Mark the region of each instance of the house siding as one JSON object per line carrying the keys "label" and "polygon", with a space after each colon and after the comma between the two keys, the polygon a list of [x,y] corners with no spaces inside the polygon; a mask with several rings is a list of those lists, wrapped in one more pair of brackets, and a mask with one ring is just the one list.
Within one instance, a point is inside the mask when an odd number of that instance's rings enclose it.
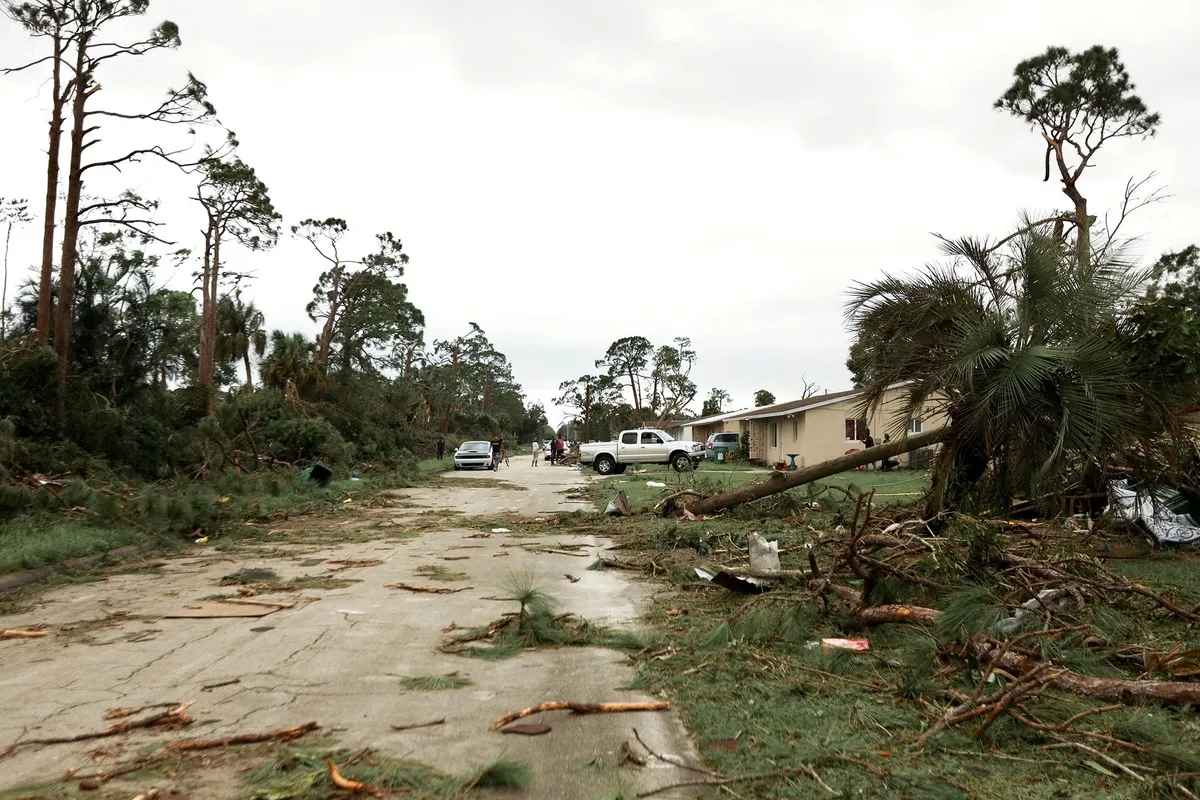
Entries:
{"label": "house siding", "polygon": [[[789,453],[797,453],[796,463],[798,467],[809,466],[844,455],[847,451],[860,450],[865,446],[863,440],[846,440],[846,419],[859,419],[859,397],[851,397],[826,406],[804,410],[784,412],[772,417],[749,421],[751,432],[751,458],[760,459],[767,464],[790,463]],[[892,419],[903,399],[902,390],[898,389],[888,395],[881,407],[867,417],[868,429],[879,443],[890,428]],[[924,432],[945,425],[945,418],[933,413],[932,407],[922,420]],[[776,423],[778,433],[775,444],[771,445],[770,426]],[[901,463],[907,465],[910,457],[906,454],[901,457]]]}

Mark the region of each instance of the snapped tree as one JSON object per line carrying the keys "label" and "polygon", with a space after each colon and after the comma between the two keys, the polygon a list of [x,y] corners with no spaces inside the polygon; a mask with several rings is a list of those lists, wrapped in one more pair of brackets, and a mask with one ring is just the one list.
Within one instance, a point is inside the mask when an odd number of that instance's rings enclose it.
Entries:
{"label": "snapped tree", "polygon": [[1089,270],[1093,257],[1092,231],[1096,219],[1089,214],[1088,202],[1079,189],[1079,181],[1103,145],[1114,138],[1154,136],[1161,119],[1159,113],[1152,113],[1138,95],[1117,49],[1097,45],[1075,54],[1063,47],[1049,47],[1044,53],[1020,62],[1015,69],[1013,83],[995,103],[995,107],[1024,120],[1043,137],[1046,145],[1044,157],[1044,182],[1050,179],[1052,162],[1062,184],[1062,191],[1071,201],[1074,211],[1069,215],[1050,218],[1057,224],[1056,233],[1064,232],[1063,223],[1074,227],[1076,260],[1079,270]]}
{"label": "snapped tree", "polygon": [[65,110],[73,84],[64,85],[64,57],[74,37],[66,28],[73,15],[73,0],[42,0],[38,2],[21,2],[6,0],[0,7],[4,14],[20,24],[32,36],[48,40],[52,54],[18,67],[4,69],[2,74],[14,74],[48,62],[51,66],[50,93],[51,107],[48,138],[46,187],[43,211],[43,236],[38,294],[35,342],[41,344],[47,340],[51,328],[54,251],[60,169],[60,156]]}
{"label": "snapped tree", "polygon": [[201,292],[201,319],[197,383],[207,390],[206,408],[211,411],[217,341],[217,314],[221,282],[227,271],[221,249],[228,238],[252,250],[269,248],[277,241],[279,214],[275,211],[266,186],[250,167],[236,156],[213,156],[201,163],[201,179],[194,198],[204,210],[206,220],[201,268],[197,276]]}
{"label": "snapped tree", "polygon": [[726,390],[714,387],[710,391],[708,396],[703,403],[700,413],[702,417],[717,415],[722,413],[724,406],[732,401],[732,397]]}
{"label": "snapped tree", "polygon": [[[106,224],[130,229],[149,239],[156,224],[149,212],[157,205],[132,192],[84,204],[85,173],[95,169],[121,167],[151,155],[181,166],[176,159],[186,148],[169,151],[158,145],[136,148],[118,156],[85,161],[85,152],[99,143],[102,119],[190,125],[211,118],[215,112],[207,97],[207,88],[190,74],[184,88],[168,90],[167,98],[152,110],[137,112],[91,108],[90,101],[101,88],[97,73],[105,63],[118,58],[139,57],[158,50],[178,48],[180,41],[177,25],[163,21],[143,39],[121,43],[100,36],[115,21],[145,15],[150,0],[40,0],[28,3],[7,3],[5,12],[22,24],[31,35],[48,39],[53,53],[24,66],[51,63],[52,102],[43,255],[39,286],[37,341],[46,341],[53,316],[54,344],[59,363],[60,413],[63,407],[69,363],[79,234],[86,225]],[[71,124],[57,295],[58,313],[53,313],[51,258],[58,187],[61,132],[69,106]]]}
{"label": "snapped tree", "polygon": [[28,201],[23,199],[14,199],[6,200],[0,197],[0,225],[4,226],[5,237],[3,261],[3,274],[0,286],[0,345],[5,342],[9,315],[7,294],[9,269],[9,249],[13,230],[15,226],[30,223],[33,218],[28,212]]}

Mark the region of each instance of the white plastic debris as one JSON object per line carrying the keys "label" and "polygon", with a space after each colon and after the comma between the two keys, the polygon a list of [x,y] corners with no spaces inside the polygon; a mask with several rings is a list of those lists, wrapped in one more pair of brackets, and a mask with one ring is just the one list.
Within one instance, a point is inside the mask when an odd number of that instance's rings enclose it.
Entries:
{"label": "white plastic debris", "polygon": [[781,569],[777,541],[768,542],[756,532],[751,532],[748,538],[748,545],[750,566],[751,570],[777,570]]}
{"label": "white plastic debris", "polygon": [[1018,630],[1027,618],[1033,615],[1039,616],[1045,613],[1058,614],[1073,608],[1082,608],[1084,604],[1083,596],[1076,589],[1042,589],[1037,596],[1022,603],[1015,611],[1012,617],[1002,620],[995,627],[1001,634],[1011,634]]}
{"label": "white plastic debris", "polygon": [[1175,514],[1161,502],[1157,502],[1147,493],[1139,493],[1132,489],[1125,480],[1110,482],[1109,488],[1113,503],[1107,511],[1114,511],[1125,519],[1132,522],[1140,521],[1160,544],[1179,544],[1200,545],[1200,522],[1185,514]]}
{"label": "white plastic debris", "polygon": [[491,529],[491,533],[506,533],[510,532],[510,529],[500,527]]}
{"label": "white plastic debris", "polygon": [[667,484],[662,482],[654,481],[647,481],[646,484],[648,487],[659,488],[665,488]]}

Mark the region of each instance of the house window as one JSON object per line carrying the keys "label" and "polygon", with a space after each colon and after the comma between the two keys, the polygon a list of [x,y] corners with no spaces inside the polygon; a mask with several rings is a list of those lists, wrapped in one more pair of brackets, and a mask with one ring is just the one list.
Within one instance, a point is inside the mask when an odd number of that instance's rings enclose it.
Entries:
{"label": "house window", "polygon": [[908,432],[911,434],[918,434],[922,432],[923,426],[923,418],[915,418],[909,422]]}
{"label": "house window", "polygon": [[845,419],[845,439],[848,441],[863,441],[867,433],[866,421],[858,419]]}
{"label": "house window", "polygon": [[769,430],[769,447],[775,447],[778,445],[778,423],[770,423]]}
{"label": "house window", "polygon": [[798,418],[793,418],[792,423],[792,436],[793,442],[798,442],[798,435],[799,427],[798,422],[799,422]]}

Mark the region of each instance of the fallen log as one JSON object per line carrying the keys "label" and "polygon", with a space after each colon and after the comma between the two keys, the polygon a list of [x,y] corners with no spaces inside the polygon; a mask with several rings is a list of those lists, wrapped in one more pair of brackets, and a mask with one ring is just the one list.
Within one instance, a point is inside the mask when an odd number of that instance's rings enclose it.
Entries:
{"label": "fallen log", "polygon": [[268,741],[289,741],[297,738],[320,727],[317,721],[312,721],[298,726],[266,732],[234,735],[216,739],[190,739],[171,742],[166,745],[166,749],[177,751],[189,751],[218,748],[227,746],[258,743]]}
{"label": "fallen log", "polygon": [[503,717],[492,724],[489,729],[496,730],[520,719],[547,711],[558,710],[569,710],[576,714],[614,713],[640,711],[659,711],[668,710],[670,706],[668,701],[631,702],[621,703],[576,703],[560,701],[550,701],[526,708]]}
{"label": "fallen log", "polygon": [[[1181,681],[1159,681],[1107,678],[1088,676],[1065,669],[1058,669],[1047,683],[1064,691],[1097,699],[1123,702],[1146,701],[1175,706],[1200,705],[1200,683]],[[982,663],[997,666],[1015,674],[1029,673],[1046,663],[1031,655],[1005,648],[1002,644],[992,639],[976,637],[962,647],[961,654],[970,656]],[[873,625],[892,623],[932,626],[941,612],[934,609],[904,605],[883,605],[860,610],[857,615],[863,623]]]}
{"label": "fallen log", "polygon": [[686,506],[691,513],[699,515],[725,510],[853,469],[871,463],[933,445],[946,439],[950,432],[947,427],[912,436],[908,436],[889,443],[789,472],[775,472],[768,478],[713,497],[702,499]]}

